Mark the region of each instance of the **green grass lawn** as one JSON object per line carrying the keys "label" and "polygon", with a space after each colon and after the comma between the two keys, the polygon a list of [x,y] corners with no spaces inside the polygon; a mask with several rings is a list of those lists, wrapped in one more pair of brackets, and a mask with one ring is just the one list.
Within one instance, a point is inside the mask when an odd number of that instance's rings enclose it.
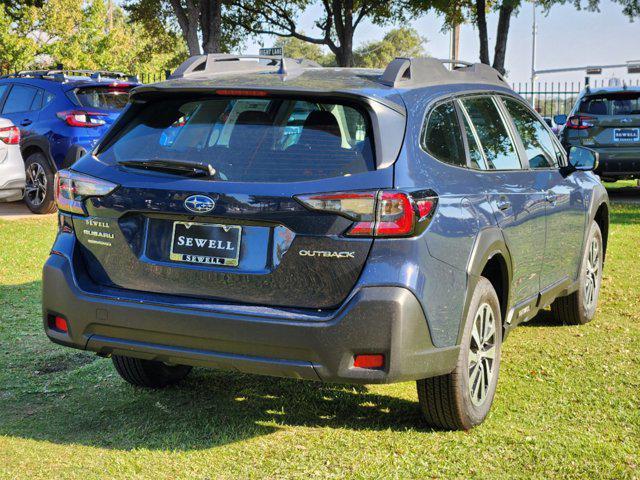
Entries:
{"label": "green grass lawn", "polygon": [[414,383],[365,387],[326,385],[196,369],[183,386],[163,391],[144,391],[125,384],[113,371],[110,360],[51,344],[42,333],[40,314],[40,272],[56,231],[54,218],[0,222],[0,471],[0,478],[151,478],[155,479],[278,478],[484,478],[640,478],[640,206],[615,206],[612,216],[608,256],[597,318],[583,327],[556,326],[546,315],[515,331],[504,346],[502,370],[492,414],[483,425],[469,432],[432,431],[421,424]]}

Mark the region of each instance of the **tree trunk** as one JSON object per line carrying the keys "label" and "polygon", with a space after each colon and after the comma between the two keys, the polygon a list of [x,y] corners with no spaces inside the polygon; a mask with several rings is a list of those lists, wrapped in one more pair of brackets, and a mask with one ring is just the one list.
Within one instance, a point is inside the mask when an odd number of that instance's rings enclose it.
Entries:
{"label": "tree trunk", "polygon": [[220,53],[221,49],[222,8],[221,0],[200,0],[200,19],[202,35],[203,40],[202,45],[204,53]]}
{"label": "tree trunk", "polygon": [[199,40],[198,37],[198,19],[199,17],[197,5],[191,0],[187,0],[187,5],[186,9],[184,9],[180,0],[170,0],[171,5],[188,48],[190,55],[197,55],[201,53]]}
{"label": "tree trunk", "polygon": [[504,75],[506,71],[504,67],[505,63],[507,42],[511,16],[513,12],[513,7],[511,2],[505,1],[500,8],[494,55],[493,68],[494,68]]}
{"label": "tree trunk", "polygon": [[480,62],[485,64],[490,65],[489,52],[488,35],[486,19],[486,0],[476,0],[476,12],[479,35],[480,50],[479,55]]}

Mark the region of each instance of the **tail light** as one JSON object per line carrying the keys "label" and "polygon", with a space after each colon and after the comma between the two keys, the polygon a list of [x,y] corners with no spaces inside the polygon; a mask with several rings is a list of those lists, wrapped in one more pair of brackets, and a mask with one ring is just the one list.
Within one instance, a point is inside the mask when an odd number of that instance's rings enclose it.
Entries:
{"label": "tail light", "polygon": [[85,215],[84,200],[90,197],[104,196],[112,192],[117,186],[116,184],[103,180],[67,170],[61,170],[56,173],[55,182],[55,198],[58,209],[62,211],[76,214]]}
{"label": "tail light", "polygon": [[315,210],[335,213],[354,221],[353,225],[345,232],[345,236],[388,237],[410,236],[424,229],[432,216],[437,202],[437,195],[431,191],[408,193],[396,191],[369,191],[367,192],[341,192],[326,194],[317,194],[297,196],[297,200],[310,209]]}
{"label": "tail light", "polygon": [[20,143],[20,132],[17,126],[11,126],[7,127],[0,128],[0,140],[6,144],[11,145],[16,145]]}
{"label": "tail light", "polygon": [[573,116],[569,117],[566,124],[566,128],[571,129],[576,129],[580,130],[587,129],[594,126],[594,122],[595,118],[590,116],[578,115]]}
{"label": "tail light", "polygon": [[56,114],[58,118],[66,122],[69,126],[78,127],[99,127],[105,125],[106,121],[102,118],[108,114],[97,112],[91,112],[79,110],[71,110],[69,111],[63,111]]}

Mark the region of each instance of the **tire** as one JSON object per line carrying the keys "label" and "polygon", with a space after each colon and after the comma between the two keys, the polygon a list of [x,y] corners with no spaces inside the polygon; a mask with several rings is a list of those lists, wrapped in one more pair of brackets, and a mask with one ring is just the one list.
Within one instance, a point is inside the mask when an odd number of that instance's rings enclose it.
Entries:
{"label": "tire", "polygon": [[[455,370],[449,374],[416,381],[417,385],[419,404],[424,417],[428,424],[439,429],[456,430],[467,430],[483,422],[489,411],[496,391],[501,355],[502,333],[502,322],[499,301],[492,284],[485,278],[481,277],[474,291],[466,320],[460,351]],[[483,319],[493,318],[493,329],[486,330],[485,340],[479,333]],[[483,352],[493,351],[493,360]],[[473,394],[470,388],[470,376],[475,388]],[[478,361],[470,361],[470,357],[476,357]],[[482,352],[478,358],[477,351]]]}
{"label": "tire", "polygon": [[557,298],[551,305],[552,314],[559,323],[571,325],[580,325],[588,323],[594,318],[602,279],[603,261],[603,243],[602,234],[598,224],[593,220],[586,242],[581,264],[579,284],[578,290],[567,296]]}
{"label": "tire", "polygon": [[48,214],[56,211],[56,206],[54,198],[54,173],[43,153],[37,152],[31,154],[25,161],[26,183],[24,198],[26,205],[33,213],[40,214]]}
{"label": "tire", "polygon": [[191,366],[179,365],[171,366],[160,362],[140,359],[122,356],[112,355],[112,361],[117,372],[127,382],[135,386],[155,389],[164,387],[178,383],[188,375],[192,368]]}

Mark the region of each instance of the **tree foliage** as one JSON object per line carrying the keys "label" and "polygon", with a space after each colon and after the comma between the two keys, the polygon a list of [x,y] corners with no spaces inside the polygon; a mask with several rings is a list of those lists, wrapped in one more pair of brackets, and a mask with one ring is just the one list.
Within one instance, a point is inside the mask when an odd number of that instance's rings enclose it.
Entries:
{"label": "tree foliage", "polygon": [[32,16],[34,12],[23,13],[19,19],[16,19],[10,15],[4,5],[0,5],[0,71],[8,71],[16,68],[14,66],[26,65],[33,61],[36,55],[38,48],[36,41],[29,34],[33,20]]}
{"label": "tree foliage", "polygon": [[186,57],[186,51],[180,38],[171,31],[150,31],[138,22],[131,22],[124,11],[116,6],[112,12],[112,22],[107,22],[107,0],[48,0],[40,7],[26,7],[18,20],[13,19],[2,10],[0,14],[0,56],[4,63],[3,68],[9,70],[37,67],[47,67],[60,64],[67,69],[108,69],[139,73],[151,73],[174,67]]}
{"label": "tree foliage", "polygon": [[426,43],[426,39],[420,36],[415,29],[408,27],[401,27],[389,31],[385,35],[382,40],[365,43],[355,50],[355,65],[359,67],[372,68],[385,68],[395,57],[419,57],[425,55],[424,44]]}

